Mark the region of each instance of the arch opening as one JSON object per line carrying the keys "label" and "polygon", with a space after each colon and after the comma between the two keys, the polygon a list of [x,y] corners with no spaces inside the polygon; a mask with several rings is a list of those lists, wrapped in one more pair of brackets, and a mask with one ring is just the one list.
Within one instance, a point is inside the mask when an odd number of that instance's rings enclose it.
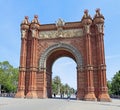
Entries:
{"label": "arch opening", "polygon": [[76,68],[77,64],[76,63],[72,58],[68,57],[61,57],[57,59],[56,59],[52,66],[52,89],[51,87],[52,91],[52,97],[55,98],[67,98],[68,93],[70,93],[72,100],[74,97],[74,99],[76,98],[75,94],[77,89],[77,72]]}
{"label": "arch opening", "polygon": [[[57,43],[59,44],[55,44],[47,48],[43,53],[40,58],[39,66],[39,70],[44,69],[42,68],[46,69],[46,65],[47,67],[46,62],[49,56],[55,52],[57,52],[53,55],[60,54],[56,56],[58,56],[58,58],[63,56],[64,55],[63,52],[67,52],[68,56],[68,57],[72,58],[76,61],[77,65],[77,67],[81,67],[83,64],[83,59],[80,52],[74,47],[71,45],[70,45],[63,43]],[[54,63],[54,60],[53,61]]]}
{"label": "arch opening", "polygon": [[[77,68],[82,67],[82,63],[83,63],[81,55],[78,50],[74,47],[70,45],[66,44],[65,44],[59,43],[61,44],[56,44],[52,46],[47,49],[46,50],[43,54],[41,58],[40,59],[40,64],[39,69],[41,70],[43,68],[44,68],[44,69],[46,72],[46,97],[51,98],[52,96],[52,67],[55,61],[60,58],[63,57],[67,57],[72,59],[76,64],[76,66]],[[44,66],[42,67],[40,66]],[[76,79],[78,79],[77,77]]]}

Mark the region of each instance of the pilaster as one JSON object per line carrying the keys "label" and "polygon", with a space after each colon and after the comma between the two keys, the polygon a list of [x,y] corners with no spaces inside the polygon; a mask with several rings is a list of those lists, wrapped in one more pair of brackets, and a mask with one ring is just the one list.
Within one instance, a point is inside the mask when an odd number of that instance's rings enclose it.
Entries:
{"label": "pilaster", "polygon": [[77,67],[77,99],[80,100],[84,100],[85,90],[85,79],[84,81],[85,77],[85,70],[83,66],[82,65],[79,67]]}
{"label": "pilaster", "polygon": [[90,27],[92,23],[92,19],[91,18],[89,14],[88,16],[88,12],[89,11],[85,10],[84,15],[82,21],[84,27],[85,39],[85,47],[86,51],[85,49],[86,53],[85,51],[86,55],[86,62],[85,66],[86,64],[85,69],[86,76],[85,74],[86,82],[86,86],[84,100],[91,101],[89,100],[93,101],[97,100],[96,99],[94,92],[93,77],[93,71],[92,60],[92,56],[91,41],[91,36]]}
{"label": "pilaster", "polygon": [[27,40],[26,40],[28,36],[29,25],[28,18],[29,17],[25,17],[25,18],[21,24],[21,46],[20,61],[19,74],[18,89],[18,90],[15,96],[17,98],[24,98],[25,96],[25,79],[26,65],[26,50],[27,52],[26,48],[28,48],[26,46]]}
{"label": "pilaster", "polygon": [[105,60],[104,45],[104,37],[103,39],[104,35],[104,18],[102,14],[101,14],[99,9],[97,9],[96,12],[96,14],[94,18],[94,23],[97,27],[97,36],[96,34],[97,38],[96,39],[98,47],[97,45],[97,47],[98,67],[98,74],[99,86],[99,90],[98,101],[111,101],[109,96],[108,93],[106,78],[106,67]]}
{"label": "pilaster", "polygon": [[29,76],[29,81],[28,92],[26,96],[26,98],[37,98],[36,87],[36,75],[38,70],[37,59],[37,52],[38,48],[37,50],[38,41],[39,29],[40,24],[39,26],[38,17],[36,16],[34,16],[34,18],[31,23],[30,25],[31,37],[31,51],[30,55],[31,53],[30,61]]}

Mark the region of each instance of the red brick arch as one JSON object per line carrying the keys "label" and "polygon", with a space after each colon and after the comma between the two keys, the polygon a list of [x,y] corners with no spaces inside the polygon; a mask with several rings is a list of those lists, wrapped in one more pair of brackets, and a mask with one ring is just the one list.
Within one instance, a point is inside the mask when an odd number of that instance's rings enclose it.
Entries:
{"label": "red brick arch", "polygon": [[19,78],[18,89],[17,93],[15,97],[23,98],[48,98],[52,96],[51,88],[52,66],[55,60],[59,58],[59,57],[66,56],[71,58],[76,62],[77,66],[77,99],[87,100],[91,100],[106,101],[110,101],[110,99],[108,93],[107,85],[106,80],[106,66],[105,62],[104,43],[104,18],[102,14],[101,15],[100,10],[96,10],[96,13],[93,19],[90,15],[89,15],[87,10],[86,9],[83,16],[81,21],[75,22],[65,22],[61,19],[60,19],[55,23],[57,24],[45,24],[43,25],[39,23],[38,18],[36,15],[30,24],[27,17],[25,17],[25,18],[21,24],[21,48],[20,61]]}
{"label": "red brick arch", "polygon": [[47,88],[46,92],[47,90],[46,94],[47,92],[46,96],[48,97],[52,97],[52,90],[51,86],[52,70],[52,66],[54,62],[55,61],[59,58],[64,56],[72,58],[76,63],[78,68],[79,68],[81,67],[82,69],[82,65],[83,61],[81,60],[83,60],[80,53],[79,52],[76,48],[70,45],[62,43],[57,43],[59,44],[55,44],[46,49],[45,52],[41,55],[39,69],[41,72],[44,67],[45,72],[46,70],[48,74],[47,75],[47,86],[46,90]]}
{"label": "red brick arch", "polygon": [[46,68],[46,61],[48,60],[45,60],[49,57],[51,56],[49,55],[54,55],[54,57],[52,57],[53,61],[60,57],[65,56],[67,56],[73,59],[74,59],[78,66],[83,65],[83,63],[82,65],[83,61],[82,57],[80,53],[76,48],[71,45],[66,44],[62,43],[57,43],[59,44],[55,44],[46,49],[45,52],[41,55],[40,62],[40,66],[39,64],[40,68],[43,67],[41,68]]}

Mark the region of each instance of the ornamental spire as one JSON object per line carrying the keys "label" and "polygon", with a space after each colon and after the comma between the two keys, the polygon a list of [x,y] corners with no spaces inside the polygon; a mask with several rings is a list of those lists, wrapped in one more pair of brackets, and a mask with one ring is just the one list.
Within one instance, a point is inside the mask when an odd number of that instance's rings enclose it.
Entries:
{"label": "ornamental spire", "polygon": [[104,17],[100,12],[100,8],[98,8],[97,10],[96,8],[96,13],[94,17],[94,18],[99,17],[104,18]]}
{"label": "ornamental spire", "polygon": [[39,15],[34,15],[34,20],[33,18],[32,23],[38,23],[39,25],[38,16]]}
{"label": "ornamental spire", "polygon": [[21,24],[29,24],[28,18],[29,20],[28,16],[25,16],[25,17]]}
{"label": "ornamental spire", "polygon": [[88,14],[88,10],[86,10],[88,9],[84,10],[84,14],[82,18],[83,19],[90,18],[91,20],[91,16]]}

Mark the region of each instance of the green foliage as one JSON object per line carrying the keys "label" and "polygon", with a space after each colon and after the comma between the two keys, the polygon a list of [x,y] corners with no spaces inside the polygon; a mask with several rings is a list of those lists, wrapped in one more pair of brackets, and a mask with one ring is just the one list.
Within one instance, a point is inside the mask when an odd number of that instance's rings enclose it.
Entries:
{"label": "green foliage", "polygon": [[114,95],[120,95],[120,71],[118,71],[114,76],[112,79],[111,86],[111,90]]}
{"label": "green foliage", "polygon": [[70,93],[71,94],[75,93],[75,89],[70,87],[68,84],[65,84],[65,85],[61,83],[61,80],[59,76],[55,76],[52,81],[52,93],[58,94],[63,93],[61,94],[66,94]]}
{"label": "green foliage", "polygon": [[108,91],[110,95],[120,95],[120,71],[116,72],[116,73],[112,79],[112,81],[107,81]]}
{"label": "green foliage", "polygon": [[15,68],[11,65],[10,65],[8,61],[3,61],[5,62],[0,62],[0,83],[2,90],[4,90],[6,92],[15,92],[17,88],[18,78],[18,68]]}
{"label": "green foliage", "polygon": [[58,94],[60,93],[61,81],[60,77],[59,76],[55,76],[53,79],[52,84],[52,89],[53,93]]}
{"label": "green foliage", "polygon": [[112,89],[111,81],[107,81],[108,92],[110,96],[111,94],[112,96],[112,92],[111,87]]}

